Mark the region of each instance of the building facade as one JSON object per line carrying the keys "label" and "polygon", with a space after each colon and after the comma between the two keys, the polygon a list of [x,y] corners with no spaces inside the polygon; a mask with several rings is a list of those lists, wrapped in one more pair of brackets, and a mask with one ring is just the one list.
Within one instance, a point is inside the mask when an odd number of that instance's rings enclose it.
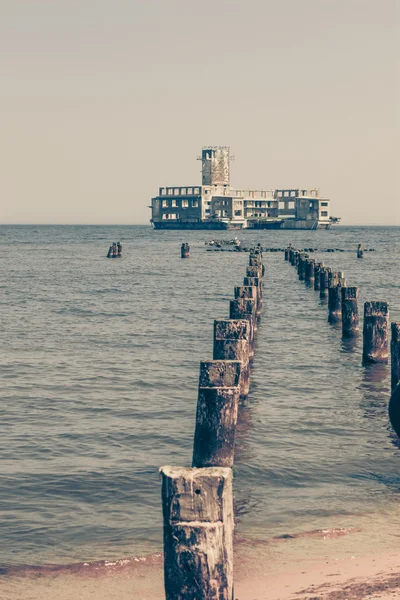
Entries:
{"label": "building facade", "polygon": [[237,190],[230,186],[230,147],[219,147],[203,147],[200,159],[202,163],[202,185],[164,187],[159,189],[158,195],[152,199],[152,225],[158,229],[231,229],[264,228],[307,229],[329,228],[332,222],[338,222],[330,216],[330,200],[321,196],[318,188],[305,189],[297,188],[293,189]]}

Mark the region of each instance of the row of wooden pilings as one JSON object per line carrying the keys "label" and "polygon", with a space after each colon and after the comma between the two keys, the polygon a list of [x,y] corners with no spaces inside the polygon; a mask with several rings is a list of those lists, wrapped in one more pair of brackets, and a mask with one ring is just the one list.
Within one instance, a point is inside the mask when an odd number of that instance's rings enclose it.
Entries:
{"label": "row of wooden pilings", "polygon": [[[328,300],[328,322],[341,324],[343,338],[349,338],[358,336],[360,331],[358,301],[358,288],[347,285],[343,272],[339,271],[333,271],[322,263],[309,258],[307,253],[301,252],[292,247],[288,247],[285,251],[285,259],[297,269],[299,279],[319,292],[321,300]],[[364,303],[363,342],[363,350],[362,359],[364,364],[383,363],[388,363],[389,355],[389,343],[388,339],[389,323],[389,307],[386,301],[369,301]],[[389,415],[391,423],[398,436],[400,436],[400,322],[391,322],[391,384],[392,394],[389,404]]]}
{"label": "row of wooden pilings", "polygon": [[192,464],[192,468],[164,466],[160,470],[162,481],[162,499],[164,530],[164,579],[166,600],[233,600],[233,523],[232,469],[234,462],[234,443],[240,398],[248,396],[250,380],[250,367],[253,357],[258,320],[262,305],[262,277],[264,273],[261,250],[257,248],[251,251],[243,286],[234,287],[234,298],[230,302],[229,319],[214,321],[213,360],[200,362],[200,372]]}

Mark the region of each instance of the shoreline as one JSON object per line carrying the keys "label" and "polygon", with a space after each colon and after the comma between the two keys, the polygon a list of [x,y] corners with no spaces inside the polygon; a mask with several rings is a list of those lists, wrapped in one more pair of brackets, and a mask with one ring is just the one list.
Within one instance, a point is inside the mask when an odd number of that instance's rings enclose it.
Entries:
{"label": "shoreline", "polygon": [[[376,531],[357,528],[330,528],[271,538],[261,541],[238,539],[235,545],[235,600],[393,600],[400,597],[400,551],[397,547],[397,534],[383,531],[378,527],[385,540],[380,543],[376,538]],[[162,553],[156,553],[147,557],[133,557],[112,561],[84,562],[66,565],[45,565],[41,567],[15,567],[0,575],[0,600],[88,600],[132,600],[164,600]],[[374,548],[380,548],[379,556]],[[377,524],[372,518],[371,525]]]}

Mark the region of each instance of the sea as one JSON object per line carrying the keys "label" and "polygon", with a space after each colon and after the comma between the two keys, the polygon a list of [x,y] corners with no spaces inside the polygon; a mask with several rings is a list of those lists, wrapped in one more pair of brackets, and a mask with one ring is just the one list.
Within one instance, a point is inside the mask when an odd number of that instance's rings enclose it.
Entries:
{"label": "sea", "polygon": [[[191,466],[200,360],[212,359],[213,320],[228,318],[234,286],[242,285],[249,254],[242,252],[214,252],[207,243],[212,237],[229,241],[235,235],[228,231],[156,231],[147,226],[1,225],[0,234],[1,399],[0,404],[0,494],[1,532],[0,573],[15,569],[150,556],[162,552],[162,524],[159,468],[164,465]],[[356,527],[359,522],[388,522],[395,513],[399,525],[400,479],[400,442],[388,423],[387,407],[390,394],[390,365],[362,366],[362,336],[353,343],[342,342],[340,328],[328,324],[327,307],[314,290],[306,287],[280,252],[264,252],[263,308],[259,326],[249,397],[240,407],[235,449],[234,496],[237,544],[246,543],[251,547],[266,540],[285,539],[323,530]],[[342,270],[348,284],[359,288],[361,324],[365,300],[388,300],[391,321],[400,320],[399,270],[400,227],[336,227],[326,231],[253,230],[234,233],[245,247],[259,243],[266,248],[284,248],[290,243],[297,247],[319,249],[312,256],[336,270]],[[114,260],[105,258],[111,243],[122,242],[123,258]],[[180,259],[180,243],[190,243],[190,259]],[[356,252],[359,242],[367,249],[363,259],[357,259]]]}

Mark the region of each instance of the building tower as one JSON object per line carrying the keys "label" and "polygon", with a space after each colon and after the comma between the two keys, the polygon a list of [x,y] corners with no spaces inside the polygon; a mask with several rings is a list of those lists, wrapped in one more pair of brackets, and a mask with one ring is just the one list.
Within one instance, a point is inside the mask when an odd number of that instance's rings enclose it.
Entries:
{"label": "building tower", "polygon": [[203,147],[202,152],[202,185],[208,186],[215,185],[230,187],[230,148],[226,146],[218,146],[214,147]]}

